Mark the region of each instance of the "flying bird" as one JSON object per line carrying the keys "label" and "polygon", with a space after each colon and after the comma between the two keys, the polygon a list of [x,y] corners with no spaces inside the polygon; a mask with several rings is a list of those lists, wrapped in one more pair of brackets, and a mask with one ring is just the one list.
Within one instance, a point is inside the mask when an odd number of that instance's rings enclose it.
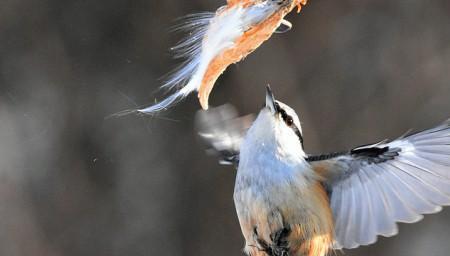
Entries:
{"label": "flying bird", "polygon": [[208,99],[216,81],[229,65],[236,63],[240,61],[255,50],[275,32],[286,32],[292,25],[283,18],[296,7],[300,10],[307,0],[228,0],[227,5],[220,8],[214,13],[201,13],[188,16],[178,29],[189,31],[189,36],[171,49],[176,53],[174,57],[186,59],[185,61],[169,78],[160,88],[175,92],[157,104],[138,110],[139,113],[152,114],[163,110],[194,92],[198,92],[199,101],[203,109],[208,109]]}
{"label": "flying bird", "polygon": [[252,256],[324,256],[333,249],[352,248],[375,243],[379,235],[389,237],[398,234],[397,222],[413,223],[422,219],[424,214],[436,213],[444,206],[450,205],[450,120],[434,128],[400,138],[390,142],[386,141],[358,147],[345,152],[317,155],[310,155],[305,152],[301,124],[296,112],[284,103],[275,100],[268,86],[265,106],[254,121],[238,118],[228,108],[221,108],[199,114],[199,133],[221,157],[221,163],[234,163],[238,168],[234,192],[234,202],[245,242],[245,253]]}

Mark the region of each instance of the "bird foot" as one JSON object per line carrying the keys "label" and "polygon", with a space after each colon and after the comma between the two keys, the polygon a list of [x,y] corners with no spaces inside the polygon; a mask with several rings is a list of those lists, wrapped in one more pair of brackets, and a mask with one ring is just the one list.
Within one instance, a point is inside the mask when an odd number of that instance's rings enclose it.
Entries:
{"label": "bird foot", "polygon": [[289,256],[289,243],[287,239],[291,232],[290,228],[283,228],[275,232],[270,235],[271,242],[270,244],[265,241],[258,236],[258,232],[256,226],[254,229],[253,235],[256,242],[256,246],[258,250],[266,252],[270,256]]}

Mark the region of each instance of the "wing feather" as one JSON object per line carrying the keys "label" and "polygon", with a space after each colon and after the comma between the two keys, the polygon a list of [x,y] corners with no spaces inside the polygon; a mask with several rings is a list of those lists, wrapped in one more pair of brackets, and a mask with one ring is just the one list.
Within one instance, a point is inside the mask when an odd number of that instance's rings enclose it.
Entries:
{"label": "wing feather", "polygon": [[355,190],[360,188],[358,188],[358,182],[354,179],[358,179],[358,177],[357,176],[353,176],[348,180],[350,181],[349,188],[350,197],[349,199],[348,212],[349,212],[347,220],[347,224],[345,228],[346,229],[345,234],[345,244],[349,245],[351,247],[358,244],[354,241],[355,237],[353,235],[356,231],[355,219],[356,220],[357,220],[356,211],[357,206],[356,203],[356,194]]}
{"label": "wing feather", "polygon": [[[359,244],[369,244],[372,239],[369,234],[373,233],[367,230],[372,230],[374,227],[374,222],[369,221],[374,218],[373,217],[373,213],[371,205],[369,203],[368,207],[360,208],[359,207],[361,217],[359,223],[358,222],[359,228],[359,234],[356,234],[356,237],[359,238],[356,245],[353,247],[355,247]],[[368,196],[369,198],[370,192],[370,187],[365,185],[367,181],[363,175],[359,175],[361,176],[357,176],[361,179],[361,191],[362,199],[358,202],[366,201],[370,202]]]}
{"label": "wing feather", "polygon": [[[397,232],[397,228],[393,216],[393,212],[390,207],[388,199],[385,194],[386,194],[380,185],[378,177],[371,179],[368,173],[364,170],[363,175],[367,176],[367,184],[366,186],[370,192],[369,196],[373,197],[373,201],[368,198],[371,203],[372,208],[374,208],[374,216],[380,216],[377,218],[373,218],[377,220],[377,229],[380,233],[380,235],[387,236],[393,235]],[[369,242],[365,244],[370,244]],[[376,237],[373,238],[376,240]],[[371,235],[375,236],[374,234]]]}
{"label": "wing feather", "polygon": [[[343,197],[333,197],[335,198],[330,198],[330,205],[332,210],[333,208],[333,214],[335,229],[335,237],[339,236],[342,237],[340,234],[337,234],[338,229],[340,232],[342,229],[343,216],[345,216],[343,213],[343,206],[344,208],[341,198]],[[339,194],[343,194],[342,183],[341,184],[337,184],[335,188],[334,189],[335,193]],[[340,247],[338,246],[340,245],[336,244],[335,247]],[[337,240],[334,242],[338,244]]]}
{"label": "wing feather", "polygon": [[[341,200],[342,208],[341,206],[340,213],[341,223],[340,228],[336,227],[337,237],[338,237],[344,241],[345,241],[346,237],[346,228],[348,225],[349,217],[348,219],[350,207],[350,202],[349,197],[350,199],[351,191],[348,189],[342,189],[343,195],[344,196],[340,199],[347,199],[345,200]],[[344,184],[345,184],[347,188],[349,187],[350,183],[347,179]],[[344,188],[344,185],[341,186]]]}
{"label": "wing feather", "polygon": [[431,175],[427,173],[423,173],[423,171],[414,167],[407,165],[400,161],[397,162],[393,162],[392,165],[396,166],[399,170],[406,170],[410,169],[412,171],[407,171],[408,175],[411,180],[411,184],[416,182],[419,184],[416,190],[420,189],[419,194],[423,195],[424,198],[428,198],[430,202],[439,205],[443,205],[447,206],[450,205],[450,197],[445,194],[445,187],[443,192],[437,189],[436,185],[439,186],[441,182],[437,179],[436,179]]}
{"label": "wing feather", "polygon": [[335,221],[335,227],[336,239],[335,248],[353,248],[374,243],[379,235],[386,236],[393,236],[399,231],[396,222],[414,223],[422,219],[424,214],[429,214],[439,212],[443,206],[450,206],[450,122],[448,121],[438,127],[401,138],[391,142],[384,142],[357,148],[346,154],[331,154],[327,157],[310,157],[310,164],[325,176],[325,185],[330,193],[330,203]]}
{"label": "wing feather", "polygon": [[[379,187],[385,192],[387,200],[389,200],[389,204],[393,212],[394,220],[407,223],[412,223],[418,221],[423,217],[416,213],[415,213],[408,204],[408,203],[404,201],[395,189],[389,184],[388,177],[381,174],[378,178],[381,182],[382,185]],[[383,171],[385,170],[380,170]]]}
{"label": "wing feather", "polygon": [[[435,172],[431,172],[426,168],[416,163],[420,161],[413,161],[406,159],[408,158],[402,159],[404,158],[400,159],[400,160],[402,164],[410,166],[410,168],[415,168],[417,171],[417,175],[420,175],[420,179],[421,178],[425,180],[431,185],[431,184],[439,191],[447,196],[450,196],[450,181],[446,181],[445,177],[441,176],[439,173]],[[440,168],[438,167],[434,169],[438,170]]]}
{"label": "wing feather", "polygon": [[199,135],[209,146],[209,151],[220,158],[219,162],[226,165],[231,164],[238,165],[239,159],[240,145],[247,131],[254,119],[254,115],[250,115],[239,117],[236,109],[231,105],[227,104],[214,108],[212,108],[208,111],[198,111],[196,118],[196,124]]}

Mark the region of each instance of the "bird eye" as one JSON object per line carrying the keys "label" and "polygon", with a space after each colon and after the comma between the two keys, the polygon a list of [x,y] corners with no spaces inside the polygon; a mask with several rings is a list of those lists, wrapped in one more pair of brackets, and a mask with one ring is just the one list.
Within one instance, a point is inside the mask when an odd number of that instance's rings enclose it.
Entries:
{"label": "bird eye", "polygon": [[288,116],[285,121],[287,125],[288,126],[292,126],[294,123],[293,118],[289,116]]}

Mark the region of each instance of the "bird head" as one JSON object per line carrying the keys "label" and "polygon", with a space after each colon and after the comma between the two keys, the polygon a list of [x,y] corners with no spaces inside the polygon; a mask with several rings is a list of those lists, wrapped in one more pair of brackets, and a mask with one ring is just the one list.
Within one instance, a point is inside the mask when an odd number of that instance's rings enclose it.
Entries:
{"label": "bird head", "polygon": [[274,96],[269,85],[266,90],[266,100],[265,105],[259,114],[257,118],[248,132],[247,137],[247,141],[251,141],[257,147],[262,147],[285,156],[305,156],[303,149],[303,137],[301,125],[298,117],[294,110],[282,102],[275,100]]}

